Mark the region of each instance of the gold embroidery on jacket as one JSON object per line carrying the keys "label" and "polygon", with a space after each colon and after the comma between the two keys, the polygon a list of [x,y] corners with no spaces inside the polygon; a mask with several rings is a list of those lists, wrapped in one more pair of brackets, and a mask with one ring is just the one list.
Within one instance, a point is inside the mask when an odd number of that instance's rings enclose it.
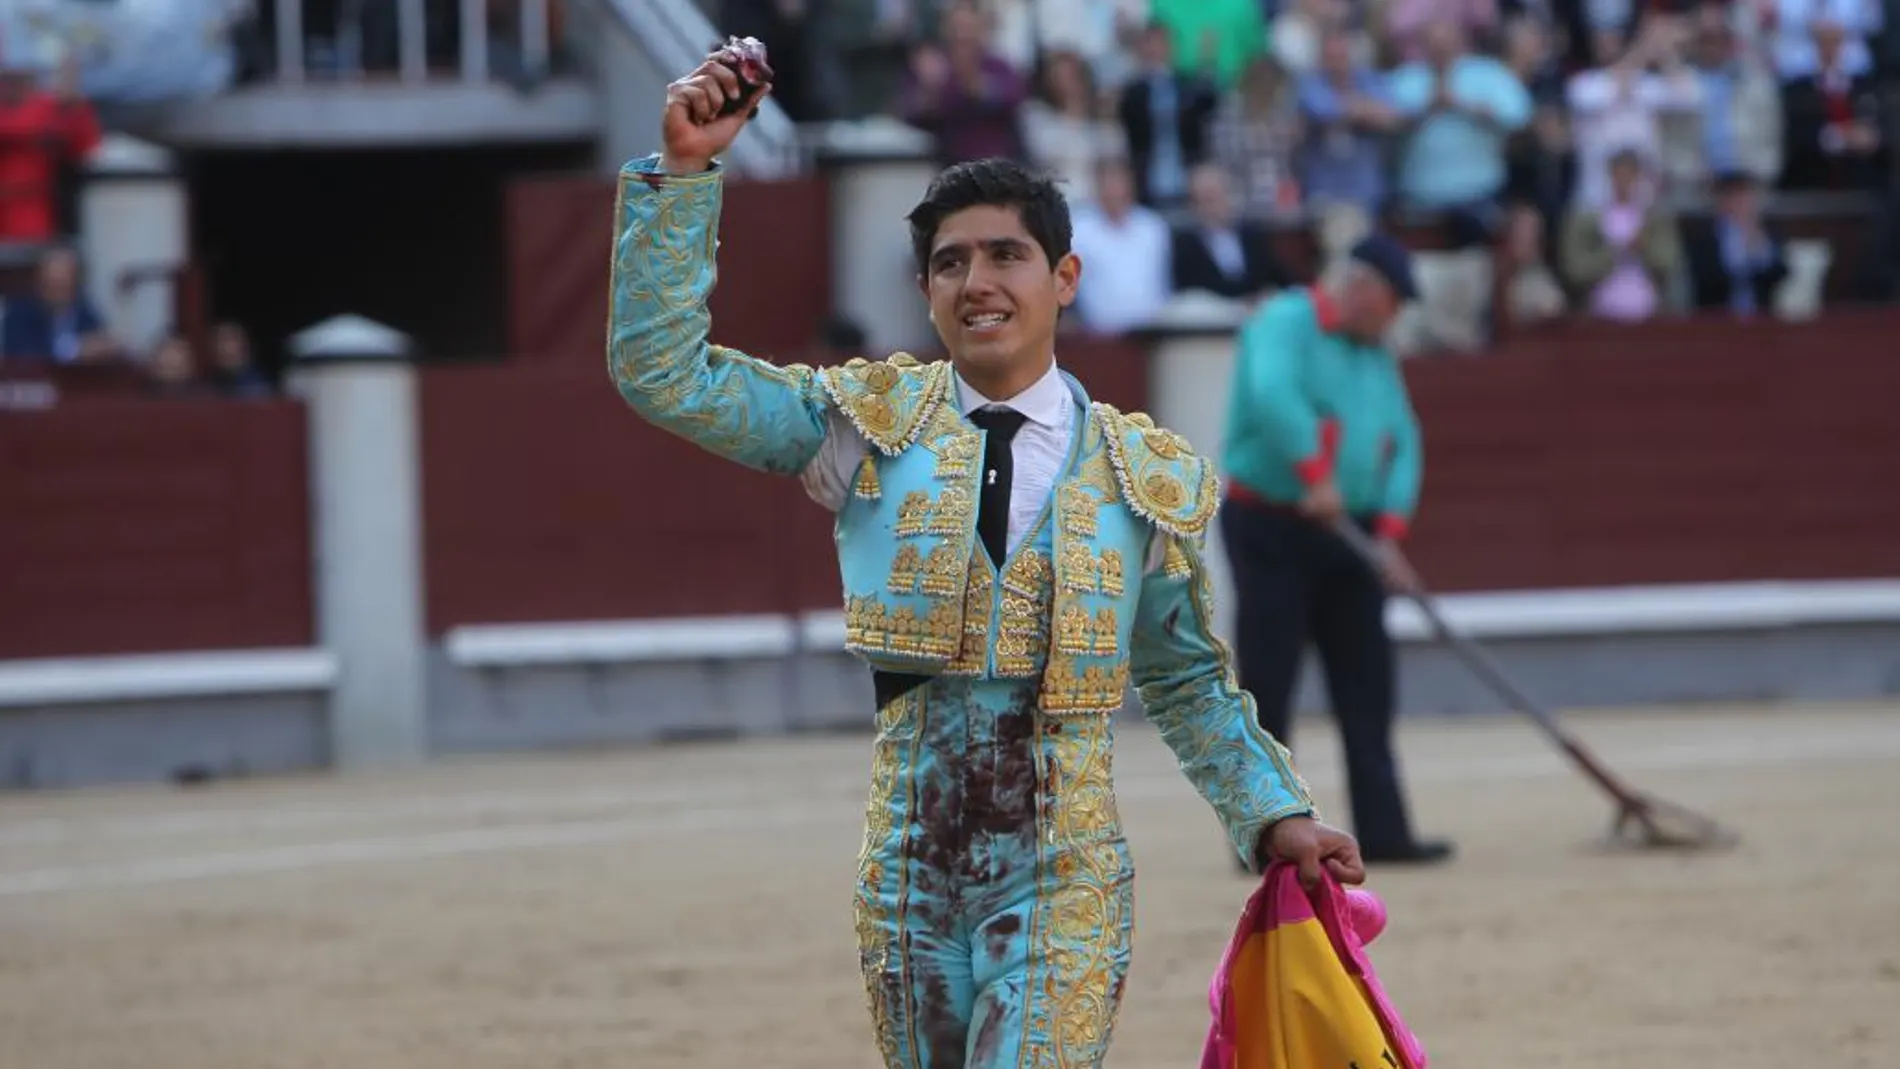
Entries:
{"label": "gold embroidery on jacket", "polygon": [[1057,506],[1059,523],[1063,533],[1077,539],[1091,539],[1097,536],[1099,501],[1080,486],[1065,483],[1057,490]]}
{"label": "gold embroidery on jacket", "polygon": [[1044,674],[1040,705],[1045,714],[1056,716],[1111,712],[1119,710],[1125,702],[1128,680],[1128,666],[1125,658],[1107,666],[1090,664],[1077,673],[1075,662],[1069,658],[1051,657]]}
{"label": "gold embroidery on jacket", "polygon": [[1121,597],[1124,592],[1123,565],[1121,551],[1114,549],[1105,549],[1099,559],[1098,568],[1100,579],[1100,593],[1110,597]]}
{"label": "gold embroidery on jacket", "polygon": [[945,599],[962,593],[967,571],[966,561],[960,558],[952,542],[944,541],[932,548],[925,559],[920,587],[923,593],[933,598]]}
{"label": "gold embroidery on jacket", "polygon": [[929,496],[924,491],[909,491],[898,507],[898,518],[895,531],[898,537],[914,537],[924,533],[931,509]]}
{"label": "gold embroidery on jacket", "polygon": [[901,594],[915,593],[922,566],[922,558],[915,544],[905,542],[897,549],[887,583],[887,587],[892,593]]}
{"label": "gold embroidery on jacket", "polygon": [[944,669],[945,674],[964,676],[980,676],[988,669],[991,619],[994,610],[993,599],[994,589],[993,572],[986,557],[979,550],[972,554],[967,567],[964,599],[962,640],[957,654]]}
{"label": "gold embroidery on jacket", "polygon": [[961,486],[953,485],[945,488],[931,506],[925,525],[926,533],[941,535],[960,535],[971,522],[974,509],[970,492]]}
{"label": "gold embroidery on jacket", "polygon": [[853,486],[853,493],[858,499],[875,500],[882,494],[875,464],[868,452],[858,467]]}
{"label": "gold embroidery on jacket", "polygon": [[956,653],[961,641],[961,629],[954,606],[946,602],[937,602],[920,619],[916,609],[908,605],[891,608],[878,598],[870,596],[853,596],[848,599],[845,612],[847,648],[871,653],[888,652],[910,657],[947,659]]}
{"label": "gold embroidery on jacket", "polygon": [[1048,631],[1053,577],[1049,557],[1039,550],[1023,549],[1009,561],[1001,578],[1002,593],[995,659],[995,676],[1012,678],[1034,677],[1043,667],[1048,647]]}

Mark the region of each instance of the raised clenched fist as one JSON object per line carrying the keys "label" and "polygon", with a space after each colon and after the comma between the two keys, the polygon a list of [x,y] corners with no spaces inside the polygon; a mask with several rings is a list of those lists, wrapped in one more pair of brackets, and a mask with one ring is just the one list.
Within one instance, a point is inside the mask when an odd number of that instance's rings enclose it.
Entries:
{"label": "raised clenched fist", "polygon": [[734,39],[711,55],[689,75],[669,84],[662,122],[663,152],[662,167],[670,174],[700,173],[731,144],[770,88],[772,72],[766,61],[764,46],[753,39]]}

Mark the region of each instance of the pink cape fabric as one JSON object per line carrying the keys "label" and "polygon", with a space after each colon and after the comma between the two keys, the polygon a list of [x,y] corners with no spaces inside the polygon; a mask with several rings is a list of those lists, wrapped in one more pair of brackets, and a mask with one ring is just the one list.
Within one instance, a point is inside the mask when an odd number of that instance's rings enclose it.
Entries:
{"label": "pink cape fabric", "polygon": [[[1257,935],[1263,937],[1277,927],[1317,919],[1323,927],[1343,969],[1355,979],[1399,1063],[1396,1069],[1427,1069],[1428,1059],[1422,1044],[1402,1020],[1379,981],[1364,948],[1383,926],[1384,909],[1368,891],[1346,891],[1329,875],[1323,875],[1320,884],[1309,893],[1299,882],[1296,866],[1277,861],[1269,866],[1258,889],[1249,899],[1210,986],[1210,1003],[1213,1019],[1204,1050],[1202,1069],[1232,1069],[1237,1063],[1240,1014],[1265,1012],[1265,1007],[1238,1007],[1233,990],[1234,970],[1242,948]],[[1356,914],[1376,929],[1362,935],[1352,922]],[[1349,895],[1368,897],[1367,908],[1355,911]]]}

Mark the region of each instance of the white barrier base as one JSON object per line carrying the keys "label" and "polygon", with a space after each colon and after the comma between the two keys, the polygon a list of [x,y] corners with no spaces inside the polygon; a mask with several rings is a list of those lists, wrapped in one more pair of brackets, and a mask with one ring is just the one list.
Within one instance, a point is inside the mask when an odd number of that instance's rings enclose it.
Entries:
{"label": "white barrier base", "polygon": [[326,691],[334,684],[338,668],[334,656],[315,647],[68,658],[0,660],[0,708],[293,692]]}

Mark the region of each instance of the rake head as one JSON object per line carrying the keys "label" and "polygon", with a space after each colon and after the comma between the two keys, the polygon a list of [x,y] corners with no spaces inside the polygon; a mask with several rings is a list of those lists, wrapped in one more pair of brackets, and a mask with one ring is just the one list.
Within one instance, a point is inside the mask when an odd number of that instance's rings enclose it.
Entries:
{"label": "rake head", "polygon": [[1620,799],[1609,837],[1613,844],[1639,849],[1668,849],[1688,851],[1730,849],[1740,842],[1740,835],[1706,816],[1674,803],[1642,795]]}

